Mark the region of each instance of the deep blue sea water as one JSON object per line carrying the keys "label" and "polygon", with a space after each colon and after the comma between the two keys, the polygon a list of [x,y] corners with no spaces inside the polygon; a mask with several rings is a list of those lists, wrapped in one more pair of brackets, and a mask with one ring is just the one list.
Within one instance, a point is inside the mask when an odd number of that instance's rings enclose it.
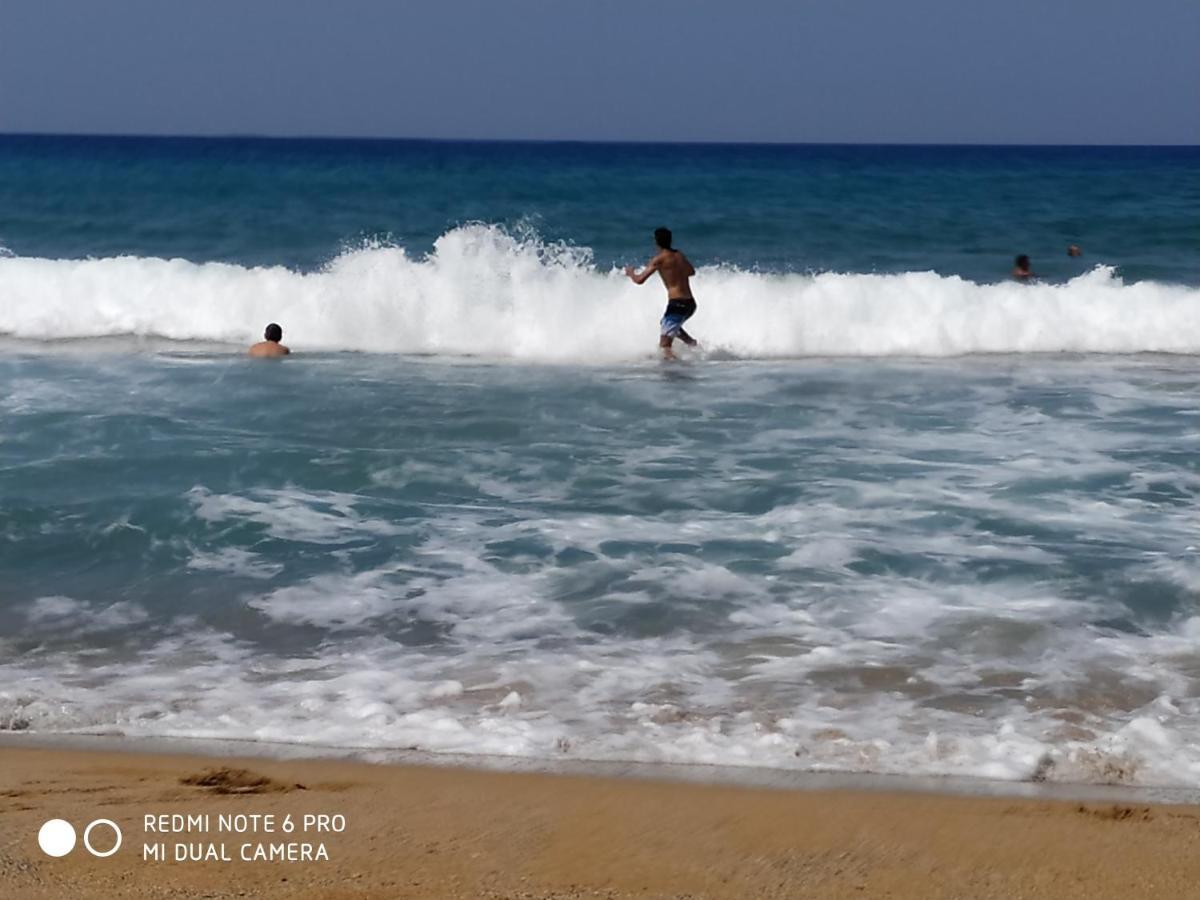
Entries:
{"label": "deep blue sea water", "polygon": [[[395,243],[423,256],[447,232],[471,221],[537,231],[543,239],[590,249],[601,268],[643,260],[653,228],[663,223],[677,231],[677,242],[699,261],[773,272],[895,272],[931,270],[987,283],[1007,276],[1014,255],[1025,252],[1048,277],[1067,278],[1100,263],[1119,267],[1125,278],[1199,284],[1200,147],[1122,148],[596,144],[0,136],[0,244],[23,257],[75,258],[132,255],[315,269],[366,240]],[[1070,242],[1086,249],[1081,261],[1064,256]]]}
{"label": "deep blue sea water", "polygon": [[[0,657],[0,729],[225,738],[546,758],[617,759],[1176,785],[1200,785],[1200,456],[1200,151],[1193,148],[774,147],[8,137],[0,137]],[[649,256],[651,229],[666,223],[696,264],[698,350],[669,365],[654,355],[662,288],[629,284],[618,268]],[[246,360],[242,351],[274,319],[296,352],[282,363]],[[1006,278],[1014,253],[1029,253],[1042,279],[1024,286]]]}

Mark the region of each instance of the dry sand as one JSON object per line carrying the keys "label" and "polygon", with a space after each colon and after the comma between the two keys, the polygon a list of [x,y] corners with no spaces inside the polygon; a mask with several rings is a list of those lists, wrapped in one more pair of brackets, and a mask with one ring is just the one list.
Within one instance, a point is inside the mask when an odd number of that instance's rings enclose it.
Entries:
{"label": "dry sand", "polygon": [[[1091,803],[872,791],[796,791],[545,774],[521,774],[328,761],[232,760],[168,754],[0,748],[0,898],[19,900],[94,898],[534,898],[1048,898],[1200,898],[1200,807]],[[113,819],[124,830],[124,845],[110,858],[94,858],[79,845],[65,858],[49,858],[38,849],[37,830],[49,818],[67,819],[80,831],[95,818]],[[241,862],[242,844],[323,843],[328,861]],[[172,857],[175,844],[223,845],[232,862],[144,861],[143,845],[161,842]],[[207,833],[146,834],[143,816],[175,813],[209,817]],[[274,834],[219,833],[219,814],[276,815]],[[302,833],[304,814],[345,815],[343,833]],[[97,851],[112,846],[112,830],[99,825],[92,835]],[[291,835],[282,831],[283,815],[300,825]]]}

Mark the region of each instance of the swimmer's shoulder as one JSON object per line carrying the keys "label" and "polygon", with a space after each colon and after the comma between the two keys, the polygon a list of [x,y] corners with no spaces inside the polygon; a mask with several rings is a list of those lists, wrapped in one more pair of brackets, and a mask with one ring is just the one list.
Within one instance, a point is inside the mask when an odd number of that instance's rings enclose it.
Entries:
{"label": "swimmer's shoulder", "polygon": [[291,353],[290,348],[285,345],[275,343],[267,341],[263,341],[255,344],[250,347],[247,352],[248,356],[256,358],[267,358],[285,356]]}

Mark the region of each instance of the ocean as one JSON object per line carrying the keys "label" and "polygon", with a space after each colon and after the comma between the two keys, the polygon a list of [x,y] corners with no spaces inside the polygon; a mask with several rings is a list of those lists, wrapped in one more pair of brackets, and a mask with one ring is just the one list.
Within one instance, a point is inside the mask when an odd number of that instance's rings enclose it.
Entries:
{"label": "ocean", "polygon": [[[674,145],[0,136],[0,731],[273,742],[311,747],[559,760],[607,760],[1166,786],[1200,787],[1200,224],[1200,148],[1082,148]],[[696,349],[667,364],[655,352],[663,289],[630,284],[619,268],[645,262],[661,224],[696,264]],[[244,348],[275,320],[295,355],[280,362],[245,359]],[[1031,255],[1036,283],[1008,279],[1016,253]]]}

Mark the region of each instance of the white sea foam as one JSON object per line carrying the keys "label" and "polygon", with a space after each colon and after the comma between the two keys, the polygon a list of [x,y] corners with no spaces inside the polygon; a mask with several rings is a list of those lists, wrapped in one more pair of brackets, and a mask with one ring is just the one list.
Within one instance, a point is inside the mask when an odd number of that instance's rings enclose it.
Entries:
{"label": "white sea foam", "polygon": [[67,629],[76,632],[118,629],[145,622],[149,617],[146,611],[138,605],[127,601],[116,601],[97,610],[85,603],[66,596],[53,595],[37,598],[28,606],[27,617],[33,623],[50,623],[57,630]]}
{"label": "white sea foam", "polygon": [[319,576],[304,584],[280,588],[264,596],[251,599],[248,604],[275,621],[317,625],[330,629],[361,624],[395,609],[398,602],[396,595],[379,573],[369,572],[351,576],[329,575]]}
{"label": "white sea foam", "polygon": [[353,498],[332,492],[313,493],[297,490],[264,490],[254,492],[253,496],[215,495],[201,486],[189,491],[198,518],[209,522],[248,521],[264,527],[272,537],[327,545],[353,539],[364,534],[382,536],[396,533],[396,526],[383,520],[363,520],[353,509]]}
{"label": "white sea foam", "polygon": [[[655,371],[504,369],[499,382],[539,385],[537,416],[516,408],[528,430],[512,441],[430,439],[426,429],[367,452],[334,479],[281,465],[269,482],[223,476],[219,467],[181,463],[167,488],[144,491],[141,481],[91,519],[68,513],[31,522],[35,541],[58,533],[67,548],[101,536],[122,559],[140,545],[171,573],[149,590],[131,579],[128,597],[65,577],[1,608],[0,729],[83,730],[538,757],[634,760],[1200,786],[1200,624],[1194,502],[1200,482],[1192,471],[1194,361],[977,359],[856,364],[816,360],[705,371],[700,391]],[[398,371],[383,393],[434,391],[493,414],[477,384],[498,368],[346,358],[321,362],[327,370]],[[112,389],[100,366],[73,385],[75,407],[47,395],[47,408],[91,410],[115,395],[123,412],[137,392]],[[151,391],[158,360],[120,360],[132,386]],[[602,388],[608,407],[568,384],[574,377]],[[769,503],[739,503],[764,485],[779,489]],[[98,429],[88,416],[70,416],[90,442]],[[258,427],[252,450],[273,433]],[[140,503],[163,503],[154,517]]]}
{"label": "white sea foam", "polygon": [[370,638],[325,654],[305,666],[229,642],[226,635],[194,629],[186,635],[161,641],[137,658],[116,664],[63,667],[51,661],[0,662],[0,728],[6,722],[40,730],[111,730],[126,734],[293,742],[373,749],[414,747],[433,752],[882,772],[956,774],[993,778],[1195,786],[1200,783],[1194,699],[1158,695],[1120,717],[1065,726],[1046,705],[1016,701],[992,708],[989,715],[926,706],[903,690],[861,693],[852,703],[838,702],[835,690],[805,687],[810,678],[849,662],[859,649],[851,645],[814,653],[821,665],[783,666],[768,677],[795,679],[800,701],[783,715],[756,712],[753,691],[765,669],[736,690],[714,670],[719,658],[684,641],[650,639],[613,654],[612,647],[524,653],[523,658],[472,665]]}
{"label": "white sea foam", "polygon": [[[319,626],[327,636],[311,658],[297,659],[181,618],[129,659],[51,655],[0,657],[0,720],[40,730],[116,730],[133,735],[250,739],[385,749],[416,747],[433,752],[964,775],[998,778],[1197,786],[1200,782],[1200,719],[1192,671],[1200,619],[1192,616],[1143,635],[1097,630],[1088,623],[1113,611],[1104,600],[1060,594],[1051,583],[1016,578],[983,585],[962,574],[943,584],[883,569],[824,588],[880,536],[879,531],[844,539],[868,517],[879,528],[896,513],[817,504],[748,518],[694,512],[686,526],[687,539],[703,544],[763,539],[803,547],[808,535],[825,535],[809,554],[782,558],[821,573],[802,593],[775,590],[772,578],[744,574],[703,558],[653,549],[643,565],[604,557],[604,545],[616,539],[655,547],[680,539],[680,522],[615,515],[545,516],[482,528],[488,510],[453,510],[414,525],[426,538],[409,564],[312,577],[290,587],[263,586],[240,601],[273,624]],[[486,561],[489,542],[524,538],[594,553],[582,578],[626,571],[630,577],[577,610],[562,601],[552,568],[500,572]],[[336,519],[318,516],[287,537],[341,541],[349,532],[389,541],[348,495],[287,492],[288,504],[340,511]],[[661,636],[589,631],[586,616],[600,607],[638,609],[669,587],[680,626]],[[261,492],[255,502],[195,490],[187,494],[205,521],[271,523],[283,494]],[[88,607],[68,597],[44,597],[26,613],[31,635],[60,630],[60,621],[84,617]],[[393,639],[388,629],[417,618],[446,634],[446,644],[415,647]],[[965,535],[949,532],[929,553],[952,567],[979,559]],[[992,536],[986,558],[1053,562],[1052,554],[1028,552],[1019,539]],[[686,627],[691,611],[727,617],[719,638]],[[1173,576],[1173,558],[1156,557],[1147,573]]]}
{"label": "white sea foam", "polygon": [[[279,321],[295,348],[480,356],[529,360],[632,359],[653,347],[662,292],[634,286],[617,271],[602,271],[591,265],[585,252],[515,236],[491,225],[462,226],[441,236],[429,257],[417,259],[397,247],[373,247],[345,253],[319,272],[135,257],[76,260],[0,257],[0,334],[26,339],[49,340],[130,335],[188,341],[246,343],[257,338],[266,321]],[[979,284],[933,273],[773,275],[704,267],[694,282],[701,308],[691,329],[710,349],[748,358],[847,355],[947,356],[978,353],[1081,352],[1103,353],[1200,352],[1200,290],[1151,282],[1124,284],[1112,268],[1102,266],[1063,285]]]}

